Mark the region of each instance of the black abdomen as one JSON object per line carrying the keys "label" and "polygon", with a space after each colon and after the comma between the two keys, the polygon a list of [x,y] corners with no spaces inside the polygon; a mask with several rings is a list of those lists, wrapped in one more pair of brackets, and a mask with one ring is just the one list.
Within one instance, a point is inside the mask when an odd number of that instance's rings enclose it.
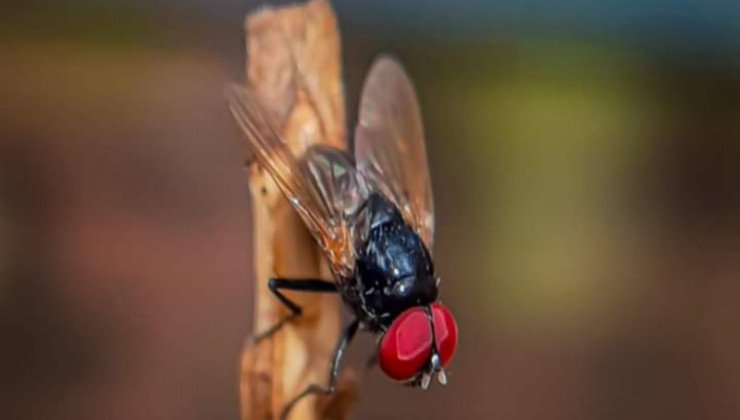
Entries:
{"label": "black abdomen", "polygon": [[429,304],[437,299],[436,281],[430,255],[417,233],[405,222],[400,213],[389,201],[379,194],[374,193],[369,197],[365,210],[366,229],[365,242],[360,246],[356,263],[355,278],[351,282],[355,297],[351,303],[359,317],[372,329],[384,329],[402,312],[410,307]]}

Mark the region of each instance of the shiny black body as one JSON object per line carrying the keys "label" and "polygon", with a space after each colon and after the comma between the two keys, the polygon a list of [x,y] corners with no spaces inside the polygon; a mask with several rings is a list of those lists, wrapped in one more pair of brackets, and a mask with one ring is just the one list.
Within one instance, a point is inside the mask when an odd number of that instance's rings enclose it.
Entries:
{"label": "shiny black body", "polygon": [[437,283],[430,254],[419,236],[405,221],[397,208],[387,199],[377,192],[373,192],[358,216],[359,243],[356,244],[357,252],[354,276],[340,280],[340,292],[364,327],[376,332],[385,330],[400,313],[412,307],[430,304],[436,300],[438,294]]}
{"label": "shiny black body", "polygon": [[[344,352],[360,327],[374,333],[385,332],[396,317],[409,308],[428,305],[436,301],[438,294],[437,281],[429,252],[419,236],[406,222],[397,208],[379,193],[373,191],[359,212],[355,227],[355,248],[356,254],[355,269],[351,276],[340,278],[338,282],[319,279],[297,279],[271,278],[268,283],[269,290],[290,310],[289,314],[272,327],[255,337],[255,343],[272,335],[284,325],[302,314],[302,308],[285,295],[282,291],[321,293],[339,293],[354,312],[356,318],[346,326],[341,334],[333,355],[327,387],[312,384],[285,405],[279,418],[285,419],[294,405],[304,397],[311,394],[330,394],[334,392]],[[408,383],[418,386],[420,377]]]}

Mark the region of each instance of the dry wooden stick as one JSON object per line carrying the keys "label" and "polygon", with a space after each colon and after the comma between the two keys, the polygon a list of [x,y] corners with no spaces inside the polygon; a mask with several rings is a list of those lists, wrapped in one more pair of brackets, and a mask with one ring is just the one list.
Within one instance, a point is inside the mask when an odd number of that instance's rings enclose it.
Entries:
{"label": "dry wooden stick", "polygon": [[[313,0],[303,5],[278,8],[264,8],[246,18],[248,60],[247,65],[248,84],[263,104],[283,120],[282,134],[295,154],[300,156],[308,145],[323,143],[341,147],[346,145],[344,101],[341,77],[340,42],[335,16],[328,2],[324,0]],[[303,307],[303,315],[257,346],[248,344],[243,353],[241,383],[242,420],[277,418],[284,405],[311,383],[326,384],[331,356],[340,330],[340,301],[336,295],[288,293],[291,299]],[[287,312],[267,288],[267,279],[272,276],[292,278],[331,278],[325,263],[315,242],[267,173],[254,163],[249,169],[253,212],[253,229],[255,276],[255,332],[264,331],[274,325]],[[356,394],[354,376],[349,373],[341,377],[337,393],[330,397],[306,398],[291,411],[291,419],[346,418]]]}

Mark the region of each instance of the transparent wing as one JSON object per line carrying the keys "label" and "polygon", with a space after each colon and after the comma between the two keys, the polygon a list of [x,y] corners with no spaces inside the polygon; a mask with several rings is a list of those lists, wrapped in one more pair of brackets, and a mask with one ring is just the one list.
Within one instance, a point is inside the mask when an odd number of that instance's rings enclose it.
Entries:
{"label": "transparent wing", "polygon": [[422,121],[417,98],[411,82],[398,61],[388,57],[379,57],[371,66],[362,91],[358,122],[355,133],[355,157],[358,170],[372,188],[378,189],[397,205],[406,219],[418,232],[431,252],[433,246],[434,222],[433,199],[424,140]]}
{"label": "transparent wing", "polygon": [[227,89],[227,97],[229,108],[239,126],[244,133],[249,147],[260,165],[268,172],[324,250],[335,270],[342,274],[352,271],[354,263],[354,252],[351,239],[351,221],[367,194],[363,184],[361,189],[352,160],[344,151],[326,146],[315,146],[308,149],[301,159],[296,158],[282,138],[277,124],[259,103],[254,94],[244,87],[234,85]]}
{"label": "transparent wing", "polygon": [[332,233],[331,240],[323,247],[332,262],[348,270],[342,274],[348,275],[352,272],[356,256],[354,246],[355,240],[353,227],[358,212],[367,199],[368,193],[366,186],[362,179],[358,174],[351,156],[344,151],[326,145],[318,145],[310,147],[300,162],[301,174],[310,184],[310,191],[316,202],[326,209],[330,216],[327,220]]}

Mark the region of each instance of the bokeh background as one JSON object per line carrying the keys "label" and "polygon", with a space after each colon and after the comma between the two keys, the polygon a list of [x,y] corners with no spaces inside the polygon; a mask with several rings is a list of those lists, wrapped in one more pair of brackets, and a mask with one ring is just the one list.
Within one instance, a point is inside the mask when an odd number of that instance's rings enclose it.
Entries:
{"label": "bokeh background", "polygon": [[[364,71],[377,52],[392,52],[404,62],[416,82],[424,114],[437,208],[437,266],[443,278],[443,300],[454,309],[461,327],[460,348],[451,370],[451,385],[424,393],[390,384],[376,371],[364,375],[355,418],[502,419],[740,419],[740,23],[740,4],[732,1],[664,0],[436,1],[335,1],[343,36],[347,106],[353,116]],[[3,2],[0,27],[0,415],[6,419],[237,419],[238,415],[238,359],[243,339],[251,333],[251,258],[249,201],[239,134],[225,109],[222,93],[227,82],[244,80],[243,16],[258,5],[252,0],[9,1]],[[371,341],[363,338],[350,352],[355,363],[368,355]]]}

